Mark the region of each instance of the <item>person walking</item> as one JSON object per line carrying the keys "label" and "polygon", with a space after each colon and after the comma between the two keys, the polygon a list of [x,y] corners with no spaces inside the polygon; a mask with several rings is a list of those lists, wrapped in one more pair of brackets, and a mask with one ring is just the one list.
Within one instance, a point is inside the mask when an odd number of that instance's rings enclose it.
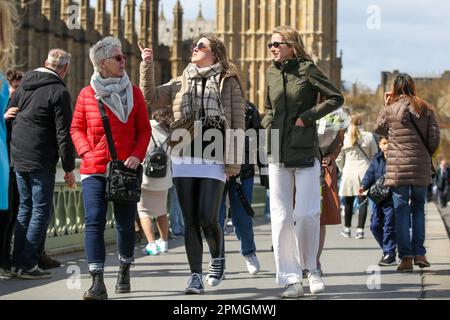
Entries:
{"label": "person walking", "polygon": [[[94,69],[89,85],[83,88],[79,94],[76,104],[70,132],[77,152],[81,159],[80,169],[82,190],[85,214],[85,248],[92,284],[82,297],[86,300],[94,300],[107,299],[107,292],[103,278],[105,263],[105,246],[104,235],[108,205],[105,198],[106,190],[106,179],[105,175],[108,162],[112,159],[109,149],[100,111],[99,104],[103,104],[109,122],[118,160],[122,160],[127,168],[136,169],[144,159],[150,138],[151,131],[147,109],[141,90],[132,84],[125,71],[126,56],[122,53],[120,40],[113,37],[106,37],[91,47],[89,53]],[[117,242],[120,265],[115,289],[115,293],[127,293],[131,291],[130,278],[130,268],[134,258],[135,234],[134,226],[137,209],[137,203],[125,203],[113,202],[113,209],[117,232]]]}
{"label": "person walking", "polygon": [[0,212],[0,278],[5,274],[9,274],[10,264],[10,247],[13,223],[17,214],[13,214],[12,209],[11,196],[10,186],[15,184],[15,180],[11,181],[14,173],[10,168],[9,153],[9,143],[10,131],[5,124],[5,120],[8,120],[8,114],[4,112],[10,99],[10,92],[7,79],[5,76],[5,71],[13,65],[15,48],[15,25],[18,20],[18,16],[16,8],[12,1],[1,1],[0,4],[0,104],[0,210],[5,212]]}
{"label": "person walking", "polygon": [[[396,265],[396,249],[395,226],[395,216],[391,195],[386,200],[379,204],[373,203],[373,207],[371,219],[371,224],[370,228],[383,253],[382,257],[378,264],[381,266],[389,266]],[[386,161],[388,146],[388,141],[387,137],[380,137],[379,142],[380,151],[376,153],[364,177],[358,192],[358,197],[363,197],[364,192],[368,190],[380,178],[386,174]]]}
{"label": "person walking", "polygon": [[340,234],[347,238],[351,238],[351,225],[355,199],[358,198],[359,207],[358,222],[355,239],[364,239],[364,230],[367,214],[367,204],[366,197],[357,198],[360,185],[365,173],[368,169],[373,156],[378,150],[373,134],[362,130],[362,116],[358,113],[351,113],[351,123],[345,135],[342,149],[336,160],[336,164],[338,168],[342,173],[341,181],[338,195],[344,199],[345,207],[345,214],[344,221],[345,225]]}
{"label": "person walking", "polygon": [[[344,100],[340,92],[314,63],[306,52],[300,35],[294,28],[287,26],[274,28],[268,48],[274,60],[267,70],[267,101],[262,126],[270,131],[270,138],[276,129],[279,133],[279,140],[269,143],[267,151],[270,155],[269,172],[271,221],[272,227],[272,238],[276,267],[276,283],[287,287],[281,295],[284,298],[303,297],[302,269],[309,269],[308,279],[311,293],[315,294],[325,291],[325,286],[317,269],[317,255],[319,247],[320,225],[320,157],[316,125],[316,121],[341,106]],[[274,144],[279,145],[279,153],[270,148]],[[317,103],[319,94],[325,99],[322,103]]]}
{"label": "person walking", "polygon": [[[417,96],[415,84],[412,78],[407,74],[400,74],[395,78],[391,92],[385,93],[385,105],[378,116],[375,131],[379,135],[388,136],[389,142],[386,169],[385,186],[391,186],[395,215],[396,236],[398,256],[402,261],[396,270],[403,272],[413,272],[413,263],[421,268],[431,266],[426,257],[426,250],[424,246],[425,236],[425,206],[427,187],[431,182],[431,160],[439,145],[440,139],[439,127],[433,107],[428,103]],[[409,234],[412,227],[412,236]]]}
{"label": "person walking", "polygon": [[[148,177],[145,173],[143,178],[142,187],[141,199],[138,205],[138,211],[142,228],[147,239],[148,243],[145,249],[145,253],[149,255],[155,255],[168,252],[168,236],[169,230],[167,212],[168,191],[173,185],[169,159],[171,155],[167,154],[168,161],[165,164],[161,163],[161,167],[165,172],[164,177]],[[153,118],[150,122],[152,129],[152,136],[147,151],[146,157],[149,157],[156,148],[162,148],[168,153],[167,141],[169,137],[169,126],[171,122],[170,109],[159,109],[153,113]],[[160,237],[157,241],[153,230],[153,218],[155,217]],[[148,163],[144,162],[145,172],[149,172]]]}
{"label": "person walking", "polygon": [[[223,280],[225,259],[221,257],[222,245],[222,230],[219,223],[219,209],[226,180],[239,173],[243,147],[242,143],[230,143],[236,130],[245,131],[244,101],[236,67],[228,59],[225,45],[215,34],[202,34],[192,47],[191,63],[184,69],[183,73],[166,84],[156,87],[154,77],[153,52],[150,48],[142,48],[141,79],[140,84],[147,103],[152,108],[171,107],[175,118],[173,125],[191,121],[199,127],[200,134],[193,132],[194,136],[187,137],[187,144],[183,138],[184,148],[175,155],[172,151],[172,165],[174,181],[185,224],[185,243],[191,274],[185,294],[197,294],[205,292],[202,277],[202,257],[203,253],[202,230],[208,244],[211,258],[206,279],[210,286],[216,286]],[[214,146],[215,154],[208,154],[210,144]],[[213,133],[216,138],[212,143],[209,133]]]}
{"label": "person walking", "polygon": [[[258,155],[258,131],[261,127],[261,120],[259,112],[254,104],[246,100],[245,111],[245,126],[246,130],[254,130],[255,136],[250,135],[245,137],[244,162],[241,166],[241,170],[238,176],[230,179],[227,183],[225,192],[221,202],[219,219],[222,229],[222,233],[224,236],[225,231],[226,209],[225,201],[228,195],[231,211],[231,218],[236,236],[241,243],[241,253],[244,258],[248,272],[252,275],[257,274],[260,270],[260,264],[256,254],[256,246],[254,238],[253,224],[253,220],[243,203],[241,197],[244,196],[248,204],[251,205],[253,197],[253,190],[255,170],[255,165]],[[222,257],[225,257],[225,239],[223,236],[222,252]],[[250,139],[256,139],[251,142]]]}
{"label": "person walking", "polygon": [[447,207],[448,188],[449,186],[450,173],[445,159],[441,160],[441,161],[436,173],[435,182],[436,180],[437,194],[437,201],[440,208],[444,208]]}
{"label": "person walking", "polygon": [[41,246],[44,242],[49,222],[51,218],[56,169],[59,158],[61,157],[62,167],[65,172],[64,181],[72,188],[75,184],[75,179],[73,171],[75,167],[74,147],[69,132],[72,115],[71,102],[71,97],[63,81],[69,70],[71,55],[62,49],[51,49],[45,62],[45,66],[26,73],[21,86],[16,90],[9,105],[18,109],[12,128],[11,141],[11,157],[16,176],[20,199],[19,209],[14,236],[14,245],[12,263],[16,273],[20,278],[31,279],[51,278],[52,273],[41,270],[38,266],[38,258]]}
{"label": "person walking", "polygon": [[[11,262],[11,248],[13,235],[18,213],[19,203],[19,196],[14,169],[10,165],[8,193],[8,208],[5,210],[0,210],[0,269],[1,269],[0,273],[6,276],[10,276]],[[6,76],[9,88],[9,103],[14,93],[21,83],[24,75],[21,71],[14,69],[7,69]],[[7,150],[8,160],[10,157],[10,147],[12,128],[12,123],[15,118],[18,111],[18,107],[12,107],[7,109],[4,114],[4,118],[6,122],[6,137]]]}

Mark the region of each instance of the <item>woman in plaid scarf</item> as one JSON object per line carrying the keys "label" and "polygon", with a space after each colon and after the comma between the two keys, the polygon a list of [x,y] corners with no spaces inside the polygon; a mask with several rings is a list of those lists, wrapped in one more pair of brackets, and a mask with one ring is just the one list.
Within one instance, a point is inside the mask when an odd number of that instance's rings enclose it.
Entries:
{"label": "woman in plaid scarf", "polygon": [[[203,34],[197,42],[193,44],[191,62],[180,76],[176,77],[166,84],[156,87],[154,80],[153,53],[150,48],[141,48],[143,60],[140,67],[140,84],[148,106],[152,108],[169,107],[173,112],[175,121],[172,125],[172,143],[181,135],[184,147],[179,151],[176,146],[172,154],[172,165],[174,181],[185,223],[185,243],[191,274],[185,294],[198,294],[204,292],[202,277],[202,262],[203,246],[201,232],[205,235],[211,257],[208,273],[206,279],[209,285],[214,286],[218,285],[224,277],[225,260],[221,256],[222,230],[218,221],[219,208],[226,180],[239,173],[243,147],[243,143],[230,143],[236,129],[244,130],[245,126],[244,102],[236,67],[228,60],[225,46],[215,34]],[[193,122],[197,125],[193,136],[186,137],[187,130],[178,135],[175,124]]]}

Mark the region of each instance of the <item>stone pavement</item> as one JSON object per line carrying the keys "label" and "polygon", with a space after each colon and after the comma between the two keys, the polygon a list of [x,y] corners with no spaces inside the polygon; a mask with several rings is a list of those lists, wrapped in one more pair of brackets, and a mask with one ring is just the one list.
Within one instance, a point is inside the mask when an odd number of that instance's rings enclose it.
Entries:
{"label": "stone pavement", "polygon": [[[427,238],[426,245],[431,268],[421,271],[417,268],[411,274],[401,274],[396,271],[396,267],[378,267],[377,263],[382,254],[367,226],[365,232],[366,238],[361,240],[344,238],[339,234],[340,226],[328,226],[327,237],[322,259],[326,292],[317,296],[311,295],[305,280],[305,299],[450,299],[450,243],[442,220],[434,204],[430,203],[427,208]],[[182,294],[189,276],[186,256],[182,239],[170,240],[170,253],[157,256],[144,256],[140,254],[144,244],[137,246],[135,266],[132,270],[132,292],[128,294],[114,294],[114,288],[117,271],[117,257],[114,246],[108,247],[107,264],[105,272],[106,284],[110,299],[178,300],[185,299],[205,300],[216,299],[226,300],[245,299],[255,300],[278,299],[282,289],[275,284],[274,263],[273,254],[270,250],[271,244],[270,224],[266,223],[260,216],[255,221],[255,236],[258,256],[261,264],[261,272],[255,276],[247,274],[245,263],[239,252],[239,242],[232,233],[226,236],[227,259],[226,266],[226,278],[219,286],[212,288],[206,284],[205,294],[196,296]],[[0,299],[23,299],[27,300],[56,299],[80,300],[84,291],[90,286],[84,252],[58,256],[64,263],[63,267],[54,270],[54,276],[47,280],[29,280],[13,279],[0,281]],[[205,243],[204,250],[204,270],[207,270],[208,262],[207,247]]]}

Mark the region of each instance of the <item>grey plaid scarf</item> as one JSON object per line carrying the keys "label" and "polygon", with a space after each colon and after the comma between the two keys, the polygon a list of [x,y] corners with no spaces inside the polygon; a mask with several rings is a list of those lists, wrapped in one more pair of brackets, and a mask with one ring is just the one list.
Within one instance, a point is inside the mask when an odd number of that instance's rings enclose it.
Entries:
{"label": "grey plaid scarf", "polygon": [[[221,64],[217,63],[211,66],[203,68],[198,68],[196,65],[191,63],[184,71],[183,74],[187,79],[189,84],[188,91],[188,99],[182,99],[182,106],[183,114],[186,116],[194,115],[196,120],[201,120],[205,125],[210,126],[217,127],[221,122],[225,121],[225,113],[222,106],[220,98],[220,89],[219,89],[222,70]],[[203,79],[207,79],[205,87],[203,89]],[[200,116],[202,107],[203,106],[202,116]]]}

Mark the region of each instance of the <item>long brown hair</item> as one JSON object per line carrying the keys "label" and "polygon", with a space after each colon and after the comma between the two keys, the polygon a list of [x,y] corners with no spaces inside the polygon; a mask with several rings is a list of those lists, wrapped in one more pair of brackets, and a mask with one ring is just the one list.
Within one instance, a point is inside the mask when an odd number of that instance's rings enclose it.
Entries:
{"label": "long brown hair", "polygon": [[14,40],[15,30],[19,22],[17,10],[13,2],[8,0],[3,0],[5,1],[0,1],[0,72],[4,72],[8,68],[13,66],[14,60],[14,51],[16,47]]}
{"label": "long brown hair", "polygon": [[304,44],[301,36],[299,32],[295,29],[289,26],[279,26],[274,29],[272,33],[276,33],[281,35],[288,44],[287,45],[293,48],[295,57],[300,58],[311,61],[313,60],[310,55],[306,52]]}
{"label": "long brown hair", "polygon": [[405,73],[402,73],[397,76],[395,80],[393,85],[391,99],[391,103],[395,102],[404,97],[412,103],[415,110],[419,115],[423,115],[427,111],[433,111],[433,107],[428,103],[416,96],[416,87],[414,81],[411,76]]}
{"label": "long brown hair", "polygon": [[223,76],[235,76],[240,84],[239,74],[238,70],[235,64],[230,61],[228,57],[226,48],[224,44],[216,34],[212,33],[204,33],[200,35],[199,39],[204,38],[208,39],[210,43],[210,48],[214,53],[216,57],[215,63],[220,63],[222,67],[223,71]]}
{"label": "long brown hair", "polygon": [[355,146],[355,145],[359,139],[360,135],[360,131],[358,127],[362,124],[361,118],[361,114],[359,113],[352,113],[351,116],[351,122],[349,128],[350,142],[351,146]]}

